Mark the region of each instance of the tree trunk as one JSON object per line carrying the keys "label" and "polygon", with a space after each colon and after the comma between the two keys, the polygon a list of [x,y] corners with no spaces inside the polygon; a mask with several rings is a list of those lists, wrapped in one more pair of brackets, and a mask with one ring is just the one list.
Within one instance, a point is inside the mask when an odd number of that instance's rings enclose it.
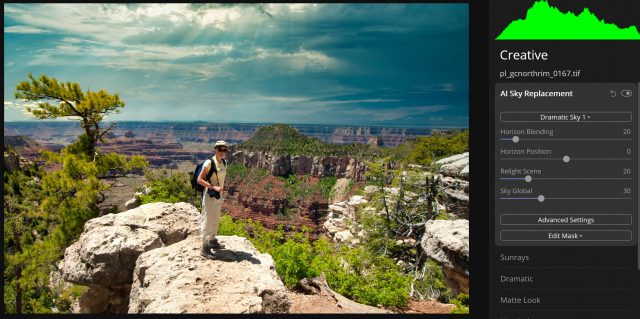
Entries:
{"label": "tree trunk", "polygon": [[88,151],[89,154],[88,155],[94,158],[96,140],[95,140],[94,136],[92,136],[90,128],[87,127],[85,130],[90,143]]}
{"label": "tree trunk", "polygon": [[96,140],[96,136],[92,131],[90,124],[91,123],[88,123],[86,119],[83,119],[82,126],[85,130],[85,133],[89,142],[89,147],[87,151],[87,155],[93,158],[94,157]]}
{"label": "tree trunk", "polygon": [[428,176],[428,174],[425,178],[425,190],[427,206],[427,219],[432,219],[433,215],[433,200],[431,196],[431,182]]}

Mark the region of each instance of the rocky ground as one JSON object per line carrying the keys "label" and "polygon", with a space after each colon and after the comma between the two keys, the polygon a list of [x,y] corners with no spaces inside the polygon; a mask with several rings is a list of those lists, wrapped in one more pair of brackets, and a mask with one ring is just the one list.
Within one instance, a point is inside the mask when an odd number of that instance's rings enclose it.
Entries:
{"label": "rocky ground", "polygon": [[314,295],[308,295],[292,291],[288,291],[289,298],[292,302],[292,306],[289,313],[347,313],[344,309],[337,306],[336,301],[332,298],[328,296]]}
{"label": "rocky ground", "polygon": [[[349,311],[339,307],[334,299],[328,296],[316,295],[308,295],[293,291],[289,291],[288,296],[292,303],[290,310],[290,313],[349,313]],[[414,300],[410,300],[407,309],[399,311],[400,310],[389,310],[394,313],[419,314],[450,314],[455,306],[452,304],[445,304],[435,301],[423,300],[425,301]]]}
{"label": "rocky ground", "polygon": [[402,313],[415,314],[450,314],[455,307],[455,305],[451,304],[445,304],[434,301],[425,300],[423,301],[410,300],[408,305],[408,309]]}

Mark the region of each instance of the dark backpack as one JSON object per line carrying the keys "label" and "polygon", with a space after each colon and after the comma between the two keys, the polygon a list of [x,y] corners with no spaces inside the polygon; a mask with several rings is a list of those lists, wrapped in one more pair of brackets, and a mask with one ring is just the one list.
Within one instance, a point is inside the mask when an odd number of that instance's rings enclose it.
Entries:
{"label": "dark backpack", "polygon": [[[191,183],[192,189],[193,189],[198,193],[202,193],[204,189],[204,186],[203,186],[197,182],[197,180],[204,163],[206,160],[196,166],[192,178]],[[217,170],[216,166],[213,161],[213,158],[212,158],[207,159],[212,161],[211,166],[211,168],[207,174],[205,180],[209,181],[211,177],[216,171]],[[226,166],[226,161],[223,157],[222,161],[224,166]]]}

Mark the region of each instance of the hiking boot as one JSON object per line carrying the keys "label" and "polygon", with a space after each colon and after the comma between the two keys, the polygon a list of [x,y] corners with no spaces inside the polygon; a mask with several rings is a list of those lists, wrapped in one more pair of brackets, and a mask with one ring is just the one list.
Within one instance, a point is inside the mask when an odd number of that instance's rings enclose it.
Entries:
{"label": "hiking boot", "polygon": [[208,245],[203,245],[203,246],[201,249],[201,256],[202,256],[209,259],[214,259],[215,257],[211,251],[211,247],[206,246]]}
{"label": "hiking boot", "polygon": [[214,239],[209,240],[208,245],[210,249],[223,249],[226,247],[218,241],[217,238],[212,238]]}

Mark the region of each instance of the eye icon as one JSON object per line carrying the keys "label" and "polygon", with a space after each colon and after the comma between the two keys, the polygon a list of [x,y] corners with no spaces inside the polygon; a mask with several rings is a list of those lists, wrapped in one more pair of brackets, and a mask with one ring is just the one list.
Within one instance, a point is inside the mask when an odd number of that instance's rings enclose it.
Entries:
{"label": "eye icon", "polygon": [[627,89],[626,90],[622,90],[621,92],[621,96],[624,97],[631,97],[632,95],[632,91]]}

